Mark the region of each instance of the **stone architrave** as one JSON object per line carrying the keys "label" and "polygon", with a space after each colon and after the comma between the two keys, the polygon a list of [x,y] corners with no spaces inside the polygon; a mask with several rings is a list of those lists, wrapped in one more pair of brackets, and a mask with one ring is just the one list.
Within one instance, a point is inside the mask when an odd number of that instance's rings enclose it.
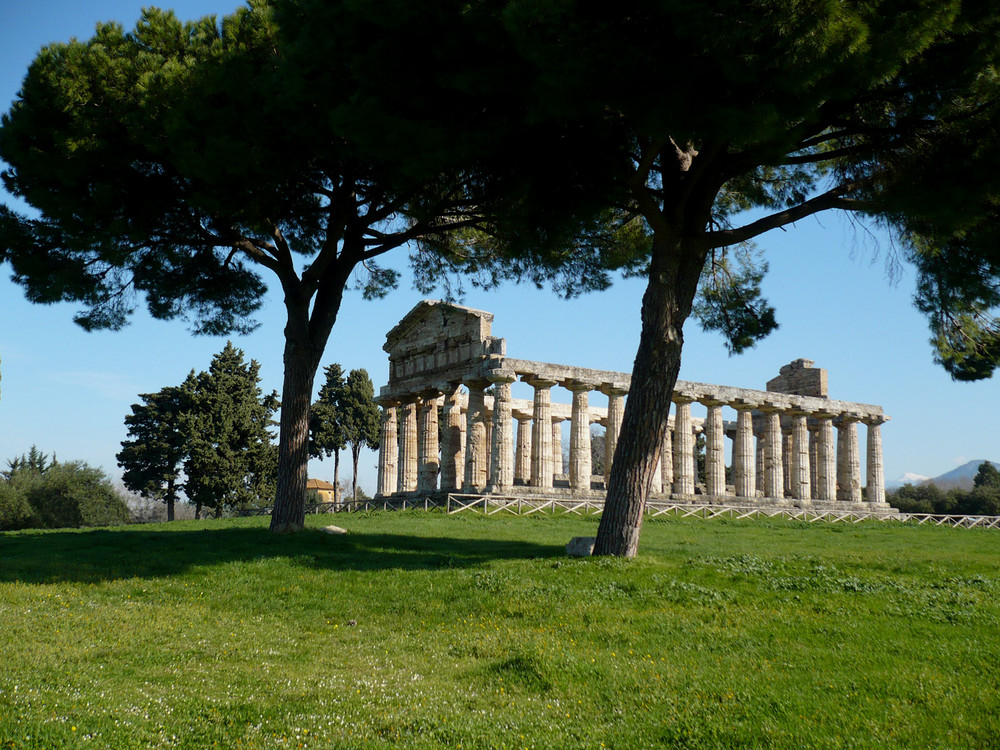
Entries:
{"label": "stone architrave", "polygon": [[860,416],[854,413],[846,412],[840,415],[838,427],[837,476],[838,487],[837,498],[841,501],[857,504],[861,502],[860,461],[857,426]]}
{"label": "stone architrave", "polygon": [[673,452],[672,429],[669,424],[663,430],[659,464],[660,468],[661,489],[663,493],[669,495],[672,491],[674,479],[673,468]]}
{"label": "stone architrave", "polygon": [[437,489],[437,480],[440,467],[439,448],[439,430],[438,409],[440,401],[440,391],[426,391],[422,396],[419,415],[418,438],[418,476],[417,491],[421,493],[434,493]]}
{"label": "stone architrave", "polygon": [[623,419],[625,397],[627,390],[607,384],[603,384],[601,390],[608,398],[608,413],[605,438],[604,474],[606,483],[611,470]]}
{"label": "stone architrave", "polygon": [[444,422],[441,443],[441,489],[446,491],[459,490],[464,479],[464,421],[462,413],[461,392],[457,384],[449,384],[445,397],[443,413]]}
{"label": "stone architrave", "polygon": [[550,489],[553,485],[553,458],[551,400],[551,389],[557,381],[528,375],[521,378],[534,388],[533,416],[532,429],[531,486]]}
{"label": "stone architrave", "polygon": [[763,488],[764,496],[770,498],[784,498],[783,441],[780,418],[783,407],[771,404],[763,404],[759,409],[765,416],[764,447],[764,477]]}
{"label": "stone architrave", "polygon": [[515,471],[514,475],[515,481],[524,484],[529,484],[531,475],[531,420],[527,418],[518,418],[515,457]]}
{"label": "stone architrave", "polygon": [[807,419],[807,413],[800,410],[791,411],[793,425],[792,429],[791,468],[791,493],[793,498],[800,500],[811,500],[811,485],[809,447],[809,435]]}
{"label": "stone architrave", "polygon": [[513,485],[514,473],[513,448],[513,422],[511,408],[511,384],[517,379],[513,371],[490,372],[488,379],[494,386],[493,428],[491,432],[492,444],[490,454],[490,476],[489,487],[491,492],[508,492]]}
{"label": "stone architrave", "polygon": [[401,405],[398,428],[399,461],[398,466],[398,492],[412,492],[416,490],[417,484],[417,465],[418,449],[417,426],[417,413],[418,409],[416,401],[408,400]]}
{"label": "stone architrave", "polygon": [[867,427],[867,475],[866,502],[874,504],[886,504],[881,434],[880,427],[887,419],[883,416],[865,418],[864,422]]}
{"label": "stone architrave", "polygon": [[726,494],[723,421],[721,408],[726,402],[717,399],[703,398],[698,401],[708,408],[705,425],[706,447],[705,478],[706,492],[709,496],[722,496]]}
{"label": "stone architrave", "polygon": [[589,491],[591,487],[592,470],[589,393],[595,387],[594,383],[578,380],[574,380],[564,384],[566,388],[572,392],[572,407],[569,462],[569,480],[571,489],[578,491]]}
{"label": "stone architrave", "polygon": [[397,490],[398,478],[398,470],[397,466],[398,454],[397,405],[393,401],[381,401],[382,411],[382,428],[380,436],[379,468],[378,481],[378,495],[383,497],[395,494]]}
{"label": "stone architrave", "polygon": [[695,469],[693,452],[694,443],[690,408],[690,404],[696,399],[691,395],[674,392],[673,401],[676,405],[675,422],[673,441],[674,493],[681,495],[693,495],[695,488]]}
{"label": "stone architrave", "polygon": [[733,447],[733,474],[736,496],[746,498],[756,496],[756,454],[754,446],[752,411],[756,407],[756,403],[743,401],[730,404],[737,412],[737,429]]}
{"label": "stone architrave", "polygon": [[465,472],[463,490],[473,492],[485,489],[488,480],[486,413],[484,390],[488,383],[485,379],[474,378],[464,381],[469,393],[466,422]]}

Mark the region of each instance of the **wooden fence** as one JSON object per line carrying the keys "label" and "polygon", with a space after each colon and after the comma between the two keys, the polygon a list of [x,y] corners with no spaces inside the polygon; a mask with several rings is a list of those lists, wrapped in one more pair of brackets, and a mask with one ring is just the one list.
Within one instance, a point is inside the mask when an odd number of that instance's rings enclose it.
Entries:
{"label": "wooden fence", "polygon": [[[705,520],[724,518],[733,520],[775,518],[808,522],[857,523],[864,521],[972,528],[1000,529],[1000,516],[976,516],[917,514],[880,514],[859,509],[841,510],[815,510],[796,508],[771,508],[730,505],[698,505],[674,503],[667,501],[648,501],[645,510],[648,517],[696,518]],[[338,503],[311,503],[306,506],[306,513],[324,513],[418,509],[426,510],[440,509],[451,515],[463,512],[481,513],[486,515],[509,514],[513,515],[554,514],[599,515],[603,510],[603,499],[549,498],[449,493],[443,497],[366,499],[357,503],[349,501]],[[269,515],[272,508],[259,508],[238,511],[240,516]]]}

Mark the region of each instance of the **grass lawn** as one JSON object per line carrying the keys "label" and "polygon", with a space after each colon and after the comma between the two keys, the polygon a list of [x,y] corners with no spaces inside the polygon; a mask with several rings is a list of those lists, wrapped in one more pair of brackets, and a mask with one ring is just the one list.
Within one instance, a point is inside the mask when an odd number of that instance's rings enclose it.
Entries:
{"label": "grass lawn", "polygon": [[[0,749],[74,747],[294,748],[353,747],[895,747],[1000,747],[1000,532],[865,524],[652,520],[644,528],[639,559],[567,559],[562,548],[571,536],[595,534],[595,518],[448,516],[420,511],[308,518],[309,531],[285,538],[268,534],[266,518],[194,522],[100,530],[0,533]],[[351,530],[348,536],[323,535],[317,528],[332,521]]]}

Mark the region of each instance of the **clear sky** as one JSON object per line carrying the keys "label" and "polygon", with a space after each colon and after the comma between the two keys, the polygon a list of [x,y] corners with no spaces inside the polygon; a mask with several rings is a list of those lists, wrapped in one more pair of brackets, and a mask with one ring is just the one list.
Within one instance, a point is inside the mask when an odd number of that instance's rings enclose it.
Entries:
{"label": "clear sky", "polygon": [[[882,405],[893,420],[883,427],[886,478],[891,481],[909,471],[933,477],[973,458],[1000,461],[1000,378],[972,384],[953,382],[932,359],[926,323],[912,306],[913,274],[904,266],[896,284],[887,279],[886,261],[895,252],[888,238],[828,213],[758,239],[771,266],[764,291],[777,309],[780,329],[748,353],[729,358],[719,337],[687,324],[681,379],[760,389],[786,363],[802,356],[827,369],[832,398]],[[74,305],[39,306],[26,303],[20,289],[9,281],[9,268],[0,266],[0,465],[34,445],[65,460],[81,459],[118,477],[115,455],[126,434],[123,419],[139,395],[180,383],[191,368],[202,370],[225,344],[225,338],[193,337],[182,321],[154,322],[140,311],[125,331],[86,333],[73,324]],[[629,372],[638,346],[641,281],[618,282],[611,290],[566,302],[547,290],[510,286],[488,294],[469,289],[463,304],[494,312],[493,335],[506,337],[509,356]],[[48,42],[90,37],[98,20],[117,20],[131,28],[145,3],[138,0],[0,0],[0,105],[6,112],[35,53]],[[382,301],[364,302],[357,291],[347,295],[323,363],[339,362],[345,369],[367,368],[377,389],[387,380],[388,362],[382,347],[386,332],[421,299],[405,277],[399,291]],[[281,389],[283,309],[279,295],[272,293],[259,317],[260,327],[253,335],[233,338],[235,344],[260,363],[264,389]],[[175,0],[168,4],[184,19],[232,12],[237,0]],[[376,457],[363,455],[359,479],[368,492],[374,491]],[[332,478],[332,459],[310,466],[311,476]],[[396,250],[386,264],[405,271],[406,250]],[[517,385],[514,397],[530,397],[530,387]],[[569,394],[555,390],[554,398],[569,402]]]}

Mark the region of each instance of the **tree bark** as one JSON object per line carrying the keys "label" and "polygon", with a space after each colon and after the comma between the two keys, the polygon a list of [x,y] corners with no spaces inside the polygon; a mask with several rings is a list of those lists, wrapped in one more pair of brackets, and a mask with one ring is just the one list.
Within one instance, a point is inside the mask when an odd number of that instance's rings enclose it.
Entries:
{"label": "tree bark", "polygon": [[304,311],[294,309],[289,305],[289,318],[285,331],[284,368],[279,434],[279,461],[275,503],[272,510],[270,531],[284,533],[301,530],[304,525],[306,488],[308,469],[308,444],[309,418],[314,380],[322,351],[315,353],[309,339],[308,325]]}
{"label": "tree bark", "polygon": [[167,512],[167,521],[170,522],[175,520],[175,498],[176,492],[174,479],[172,478],[168,480],[168,486],[165,499]]}
{"label": "tree bark", "polygon": [[340,460],[339,449],[334,449],[334,457],[335,461],[334,466],[334,499],[335,507],[339,507],[341,499],[341,492],[339,480],[339,468]]}
{"label": "tree bark", "polygon": [[270,531],[280,533],[296,532],[304,528],[306,486],[308,469],[308,447],[309,419],[315,376],[341,305],[344,290],[356,261],[340,259],[329,267],[318,284],[311,314],[309,308],[313,293],[309,286],[292,273],[282,277],[287,315],[285,331],[284,374],[280,415],[278,472],[275,502],[271,514]]}
{"label": "tree bark", "polygon": [[648,283],[642,301],[640,341],[633,368],[630,392],[626,400],[620,436],[612,462],[605,505],[593,554],[634,557],[637,551],[645,503],[649,493],[669,413],[673,390],[680,370],[684,323],[689,316],[708,249],[696,238],[654,236]]}

